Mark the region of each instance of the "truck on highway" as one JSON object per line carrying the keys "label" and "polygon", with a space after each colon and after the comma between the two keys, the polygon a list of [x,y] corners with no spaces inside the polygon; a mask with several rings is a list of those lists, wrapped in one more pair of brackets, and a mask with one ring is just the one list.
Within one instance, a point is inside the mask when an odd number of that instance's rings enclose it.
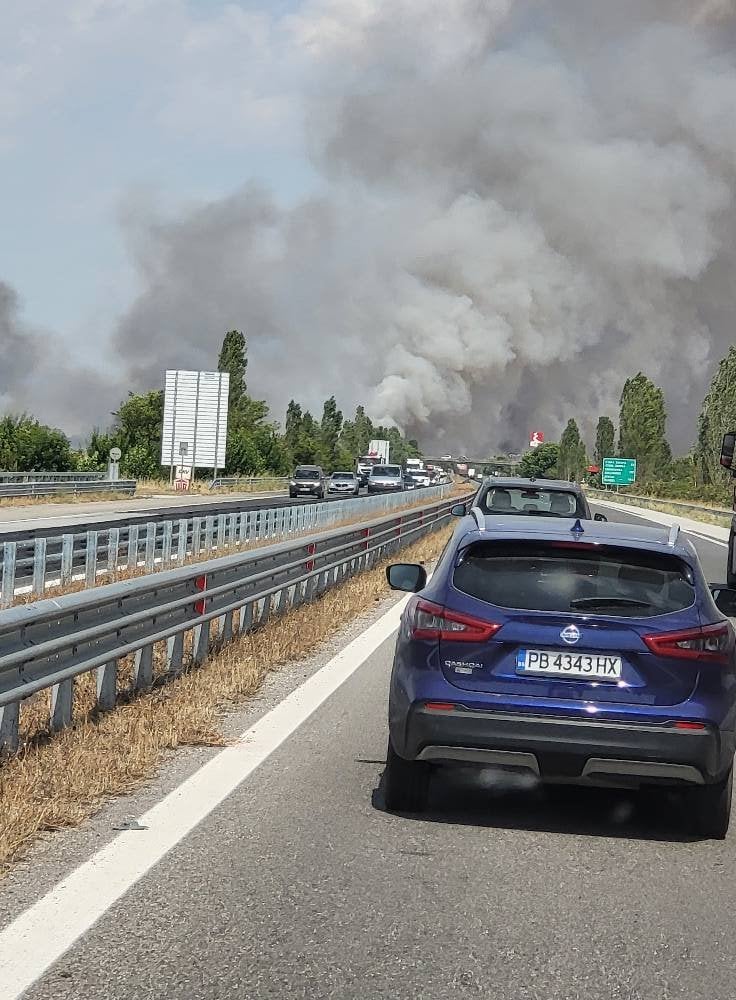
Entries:
{"label": "truck on highway", "polygon": [[367,486],[368,477],[372,468],[377,465],[385,465],[389,463],[390,459],[390,444],[388,440],[376,439],[369,442],[367,454],[359,457],[356,464],[356,471],[361,486]]}

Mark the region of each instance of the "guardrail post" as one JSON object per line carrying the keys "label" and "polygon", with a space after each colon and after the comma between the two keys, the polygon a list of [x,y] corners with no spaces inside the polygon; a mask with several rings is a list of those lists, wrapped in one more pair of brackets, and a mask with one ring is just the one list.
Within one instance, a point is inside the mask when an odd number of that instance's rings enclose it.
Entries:
{"label": "guardrail post", "polygon": [[71,582],[73,570],[73,556],[74,536],[71,534],[64,534],[62,538],[60,580],[62,586],[68,585]]}
{"label": "guardrail post", "polygon": [[156,522],[147,522],[145,549],[145,569],[147,573],[152,573],[155,568],[155,557],[156,537],[157,527]]}
{"label": "guardrail post", "polygon": [[279,598],[277,608],[277,613],[279,616],[283,615],[288,611],[289,605],[289,587],[287,586],[282,589],[279,593]]}
{"label": "guardrail post", "polygon": [[233,611],[228,612],[219,619],[219,639],[222,644],[229,642],[233,636]]}
{"label": "guardrail post", "polygon": [[100,710],[110,710],[115,707],[117,692],[117,670],[118,664],[116,658],[95,669],[96,671],[96,684],[97,706]]}
{"label": "guardrail post", "polygon": [[237,543],[237,526],[238,514],[233,513],[228,516],[228,545],[233,548]]}
{"label": "guardrail post", "polygon": [[135,524],[129,527],[128,538],[128,557],[127,561],[129,570],[136,570],[138,563],[138,552],[139,526]]}
{"label": "guardrail post", "polygon": [[134,687],[136,691],[146,690],[152,686],[153,676],[153,644],[149,644],[136,652],[134,666]]}
{"label": "guardrail post", "polygon": [[195,516],[192,520],[192,555],[196,557],[200,554],[201,546],[201,517]]}
{"label": "guardrail post", "polygon": [[7,751],[14,752],[18,749],[19,743],[19,717],[20,703],[16,702],[0,707],[0,749]]}
{"label": "guardrail post", "polygon": [[73,693],[73,679],[70,678],[52,686],[51,691],[51,701],[50,724],[52,731],[57,731],[71,725],[72,717]]}
{"label": "guardrail post", "polygon": [[97,531],[93,530],[88,530],[86,534],[85,561],[85,587],[94,587],[96,582],[97,558]]}
{"label": "guardrail post", "polygon": [[175,674],[181,672],[183,666],[184,650],[184,632],[179,632],[167,640],[167,653],[166,668],[168,673]]}
{"label": "guardrail post", "polygon": [[120,537],[120,528],[110,528],[108,532],[108,558],[107,563],[108,573],[112,576],[116,575],[118,568]]}
{"label": "guardrail post", "polygon": [[187,555],[188,529],[188,521],[185,517],[179,520],[178,529],[177,564],[178,565],[183,565]]}
{"label": "guardrail post", "polygon": [[210,621],[207,621],[195,626],[194,630],[193,647],[193,662],[198,665],[202,663],[206,658],[209,652],[210,638]]}
{"label": "guardrail post", "polygon": [[44,537],[36,537],[34,545],[33,578],[32,583],[32,592],[34,597],[42,597],[45,589],[46,564],[47,548],[47,539]]}
{"label": "guardrail post", "polygon": [[207,553],[213,551],[215,545],[214,526],[214,515],[207,515],[205,519],[205,542],[204,546]]}
{"label": "guardrail post", "polygon": [[239,545],[241,545],[247,540],[248,534],[248,513],[242,510],[237,516],[237,540]]}
{"label": "guardrail post", "polygon": [[258,625],[264,625],[267,621],[270,615],[271,610],[272,596],[268,594],[262,601],[258,621]]}
{"label": "guardrail post", "polygon": [[8,607],[14,602],[15,586],[17,542],[5,542],[3,546],[3,562],[2,585],[0,589],[0,607]]}
{"label": "guardrail post", "polygon": [[173,521],[165,521],[163,525],[163,533],[162,562],[163,568],[170,568],[172,561],[173,535]]}
{"label": "guardrail post", "polygon": [[238,630],[239,634],[245,634],[252,629],[253,621],[253,603],[248,603],[240,609],[239,617]]}
{"label": "guardrail post", "polygon": [[218,552],[221,552],[225,545],[226,514],[221,513],[216,517],[217,529],[217,541],[216,545]]}

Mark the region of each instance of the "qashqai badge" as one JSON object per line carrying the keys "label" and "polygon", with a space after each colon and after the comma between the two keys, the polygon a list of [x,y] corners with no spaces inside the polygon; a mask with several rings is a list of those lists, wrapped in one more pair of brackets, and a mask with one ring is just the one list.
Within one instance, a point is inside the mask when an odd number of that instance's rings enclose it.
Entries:
{"label": "qashqai badge", "polygon": [[567,644],[575,644],[580,640],[581,636],[580,631],[574,623],[565,627],[560,634],[561,639]]}

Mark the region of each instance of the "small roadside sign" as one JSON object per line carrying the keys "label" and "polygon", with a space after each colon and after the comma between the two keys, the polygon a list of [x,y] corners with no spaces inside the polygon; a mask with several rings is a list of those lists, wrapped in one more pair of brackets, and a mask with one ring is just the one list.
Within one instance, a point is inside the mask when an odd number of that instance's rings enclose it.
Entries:
{"label": "small roadside sign", "polygon": [[610,485],[623,486],[632,485],[636,480],[636,468],[637,464],[635,459],[621,458],[604,458],[603,463],[601,480],[603,485]]}

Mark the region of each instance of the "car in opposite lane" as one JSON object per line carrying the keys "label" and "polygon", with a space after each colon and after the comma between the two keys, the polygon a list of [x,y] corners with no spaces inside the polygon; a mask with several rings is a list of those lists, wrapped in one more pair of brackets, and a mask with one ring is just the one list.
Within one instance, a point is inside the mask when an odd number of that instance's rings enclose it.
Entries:
{"label": "car in opposite lane", "polygon": [[326,489],[324,472],[320,466],[304,465],[296,469],[290,481],[289,488],[289,494],[292,499],[302,495],[314,496],[319,499],[324,499]]}
{"label": "car in opposite lane", "polygon": [[353,472],[333,472],[328,483],[328,494],[358,497],[361,483],[360,482],[358,476]]}
{"label": "car in opposite lane", "polygon": [[379,494],[404,491],[404,474],[400,465],[385,465],[377,465],[372,468],[368,477],[368,494]]}
{"label": "car in opposite lane", "polygon": [[432,768],[457,763],[524,772],[540,782],[621,787],[666,786],[682,795],[697,833],[721,839],[729,825],[736,722],[736,659],[733,624],[720,608],[736,608],[736,593],[719,586],[715,603],[692,544],[676,530],[641,525],[527,517],[489,518],[474,515],[462,519],[428,583],[423,567],[398,563],[387,570],[392,588],[413,593],[401,619],[390,686],[388,755],[384,778],[387,807],[401,811],[423,810]]}

